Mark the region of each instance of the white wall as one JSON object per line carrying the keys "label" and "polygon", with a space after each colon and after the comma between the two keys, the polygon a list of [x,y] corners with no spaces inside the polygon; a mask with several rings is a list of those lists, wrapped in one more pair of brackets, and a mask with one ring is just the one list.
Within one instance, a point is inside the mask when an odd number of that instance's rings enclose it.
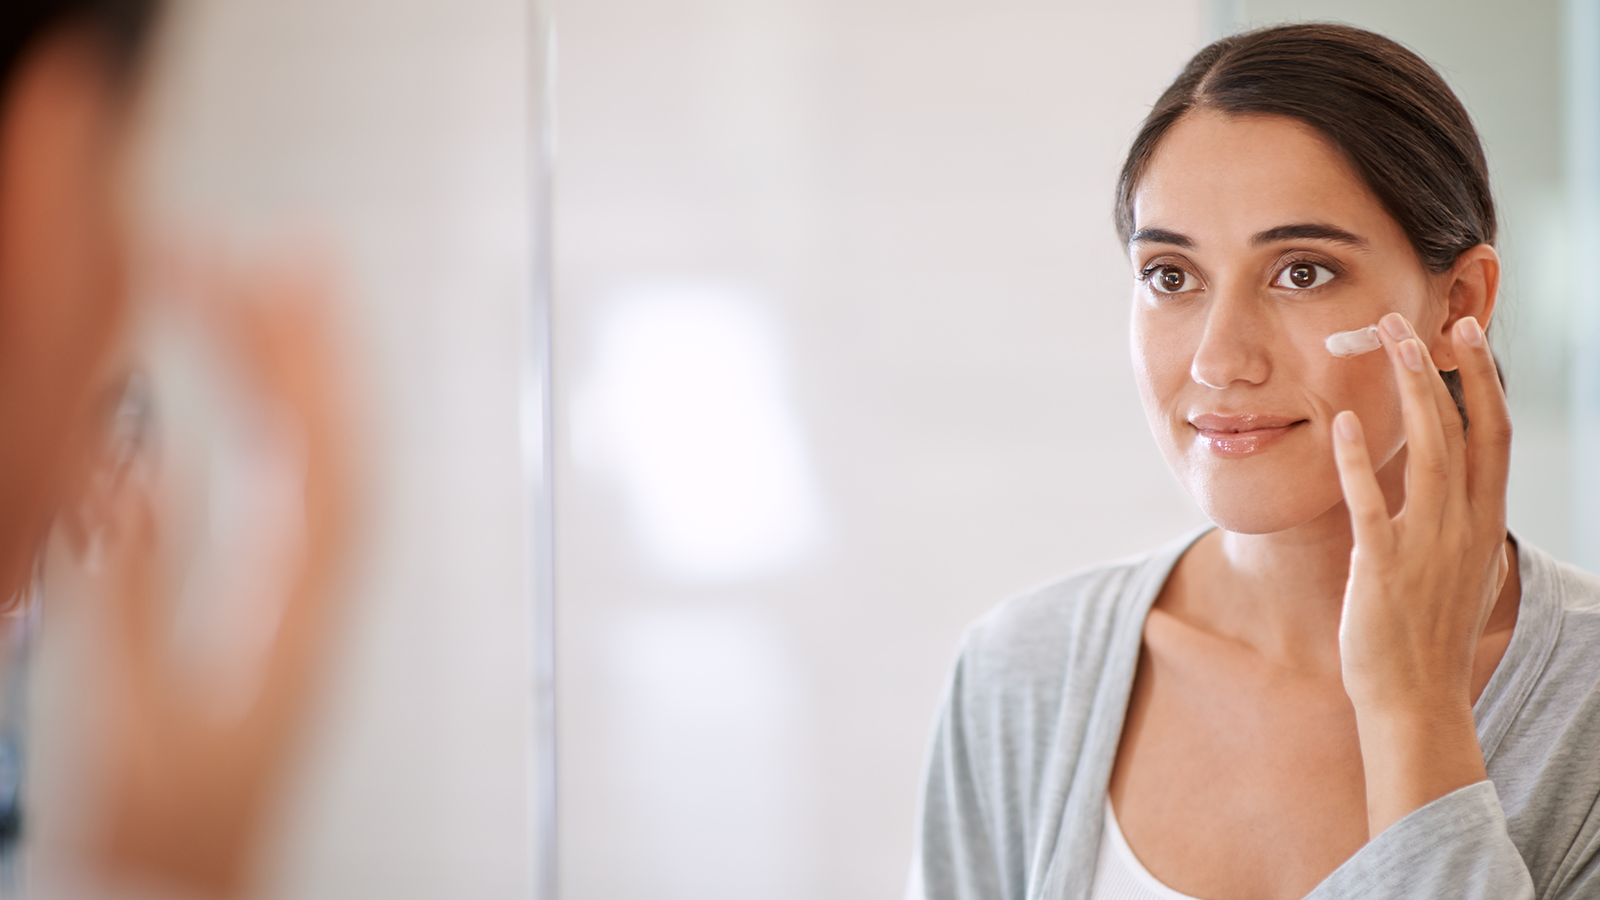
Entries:
{"label": "white wall", "polygon": [[1340,18],[1390,33],[1438,63],[1476,118],[1488,150],[1503,217],[1507,304],[1495,329],[1518,424],[1509,514],[1518,534],[1560,555],[1590,558],[1574,544],[1570,467],[1585,463],[1568,437],[1568,350],[1582,268],[1566,241],[1561,4],[1250,0],[958,4],[904,0],[558,0],[556,240],[563,883],[566,899],[887,897],[899,890],[910,853],[917,775],[939,689],[960,628],[1007,594],[1060,572],[1149,547],[1201,521],[1158,457],[1141,416],[1126,356],[1127,272],[1109,222],[1112,179],[1133,130],[1168,79],[1214,30],[1299,18]]}

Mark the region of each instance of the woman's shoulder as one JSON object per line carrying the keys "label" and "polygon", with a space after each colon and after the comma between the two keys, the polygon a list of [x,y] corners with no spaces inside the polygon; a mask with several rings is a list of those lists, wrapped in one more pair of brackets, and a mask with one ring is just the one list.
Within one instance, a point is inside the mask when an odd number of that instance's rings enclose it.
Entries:
{"label": "woman's shoulder", "polygon": [[1600,578],[1521,542],[1517,551],[1522,588],[1521,606],[1511,644],[1478,709],[1481,742],[1490,776],[1507,817],[1508,832],[1520,850],[1541,896],[1562,888],[1600,849],[1600,770],[1593,765],[1595,747],[1600,745]]}
{"label": "woman's shoulder", "polygon": [[1578,651],[1600,678],[1600,656],[1589,651],[1600,650],[1600,576],[1559,560],[1544,551],[1525,543],[1518,543],[1519,570],[1522,583],[1522,597],[1517,626],[1544,636],[1552,650]]}
{"label": "woman's shoulder", "polygon": [[[1549,711],[1577,705],[1594,706],[1600,713],[1600,703],[1588,698],[1600,693],[1600,576],[1561,561],[1531,545],[1521,544],[1518,549],[1522,593],[1515,635],[1508,654],[1523,689],[1537,695],[1536,710]],[[1534,711],[1523,706],[1523,717]],[[1600,719],[1593,726],[1600,731]]]}
{"label": "woman's shoulder", "polygon": [[[1588,699],[1600,692],[1600,577],[1567,563],[1523,541],[1516,542],[1521,593],[1514,635],[1485,693],[1482,713],[1488,721],[1500,720],[1502,728],[1510,729],[1515,718],[1514,735],[1525,736],[1533,729],[1571,725],[1582,707],[1593,707],[1600,714],[1600,705]],[[1487,736],[1492,747],[1501,737],[1492,727]],[[1589,725],[1600,730],[1600,717],[1588,714]]]}

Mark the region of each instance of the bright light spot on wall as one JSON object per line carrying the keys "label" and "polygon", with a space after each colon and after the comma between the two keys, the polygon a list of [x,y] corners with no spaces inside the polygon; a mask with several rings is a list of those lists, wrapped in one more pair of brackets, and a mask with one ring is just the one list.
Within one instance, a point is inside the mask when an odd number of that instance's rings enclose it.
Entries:
{"label": "bright light spot on wall", "polygon": [[799,422],[787,397],[780,343],[771,319],[749,295],[722,286],[682,284],[648,286],[622,294],[601,319],[593,379],[574,400],[574,456],[608,469],[623,487],[642,547],[653,561],[673,575],[702,580],[728,580],[766,575],[799,562],[815,547],[819,529],[818,500]]}

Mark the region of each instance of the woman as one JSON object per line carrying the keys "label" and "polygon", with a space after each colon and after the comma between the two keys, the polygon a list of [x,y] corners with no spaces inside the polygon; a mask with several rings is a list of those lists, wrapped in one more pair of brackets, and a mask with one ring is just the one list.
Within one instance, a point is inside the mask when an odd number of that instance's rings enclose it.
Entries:
{"label": "woman", "polygon": [[288,592],[251,702],[231,716],[217,715],[209,685],[185,677],[172,653],[160,565],[163,522],[152,503],[141,455],[112,415],[127,379],[125,344],[134,306],[130,282],[136,253],[125,173],[134,120],[139,57],[156,12],[153,0],[9,0],[0,11],[0,425],[8,436],[0,444],[0,599],[10,608],[31,595],[44,546],[57,524],[95,550],[105,599],[94,671],[83,674],[74,701],[102,712],[89,747],[98,831],[91,850],[72,867],[109,871],[111,888],[149,881],[196,896],[236,896],[251,883],[253,854],[310,693],[349,520],[343,410],[335,401],[334,354],[322,335],[323,297],[307,278],[259,271],[246,274],[191,260],[171,286],[206,299],[185,309],[208,325],[221,351],[262,399],[290,419],[304,450],[304,551],[297,571],[284,574]]}
{"label": "woman", "polygon": [[[1499,280],[1494,211],[1483,154],[1468,116],[1436,72],[1399,44],[1349,26],[1292,25],[1232,36],[1201,50],[1158,101],[1135,140],[1119,183],[1117,222],[1133,271],[1132,349],[1142,401],[1167,462],[1217,527],[1135,559],[1086,571],[1005,603],[966,634],[931,749],[914,888],[930,898],[1107,898],[1600,897],[1600,581],[1511,538],[1504,527],[1510,420],[1484,332],[1495,310]],[[1337,358],[1325,339],[1376,324],[1380,351]]]}

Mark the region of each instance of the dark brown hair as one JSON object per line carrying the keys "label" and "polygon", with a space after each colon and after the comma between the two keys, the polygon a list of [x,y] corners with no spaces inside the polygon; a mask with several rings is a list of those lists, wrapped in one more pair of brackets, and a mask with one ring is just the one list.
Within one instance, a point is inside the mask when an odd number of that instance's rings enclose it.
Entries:
{"label": "dark brown hair", "polygon": [[1496,240],[1496,218],[1485,158],[1475,129],[1462,104],[1433,68],[1406,47],[1374,33],[1342,24],[1307,23],[1271,27],[1222,38],[1197,53],[1157,101],[1134,140],[1117,185],[1116,226],[1125,245],[1133,232],[1133,197],[1139,182],[1167,131],[1191,110],[1209,109],[1233,115],[1278,115],[1298,120],[1314,128],[1337,149],[1407,235],[1423,265],[1435,273],[1447,271],[1467,248]]}
{"label": "dark brown hair", "polygon": [[129,75],[135,66],[159,12],[160,0],[0,0],[0,85],[8,85],[14,68],[22,54],[32,43],[54,28],[70,25],[80,25],[88,28],[102,40],[119,76]]}

